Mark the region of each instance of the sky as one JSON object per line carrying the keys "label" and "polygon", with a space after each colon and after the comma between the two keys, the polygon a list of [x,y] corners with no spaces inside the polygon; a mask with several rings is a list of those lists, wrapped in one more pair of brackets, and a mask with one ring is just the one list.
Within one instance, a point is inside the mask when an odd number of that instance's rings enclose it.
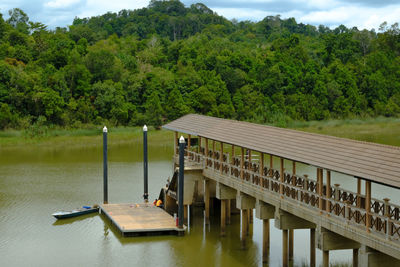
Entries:
{"label": "sky", "polygon": [[[355,26],[359,29],[373,29],[378,30],[381,23],[385,21],[390,25],[400,21],[400,0],[202,0],[180,0],[187,6],[200,2],[204,4],[220,15],[228,19],[259,21],[268,16],[274,16],[280,14],[282,19],[294,17],[299,24],[300,22],[317,26],[321,24],[333,28],[342,24],[350,28]],[[0,0],[0,13],[2,13],[4,18],[8,18],[8,10],[18,7],[24,11],[29,17],[31,21],[37,22],[41,22],[53,29],[56,27],[65,27],[72,24],[73,19],[76,17],[80,18],[101,15],[109,11],[113,12],[117,12],[123,9],[130,9],[132,10],[148,6],[150,0],[117,0],[113,1],[107,0]]]}

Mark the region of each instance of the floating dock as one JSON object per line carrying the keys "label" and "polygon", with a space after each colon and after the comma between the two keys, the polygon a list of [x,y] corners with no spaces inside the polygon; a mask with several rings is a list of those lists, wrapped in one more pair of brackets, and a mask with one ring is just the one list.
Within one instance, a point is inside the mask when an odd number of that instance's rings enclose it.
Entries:
{"label": "floating dock", "polygon": [[176,222],[172,216],[164,210],[149,203],[136,204],[128,203],[126,204],[104,204],[100,206],[100,212],[106,216],[118,229],[122,236],[160,235],[184,235],[185,228],[181,229],[176,226]]}

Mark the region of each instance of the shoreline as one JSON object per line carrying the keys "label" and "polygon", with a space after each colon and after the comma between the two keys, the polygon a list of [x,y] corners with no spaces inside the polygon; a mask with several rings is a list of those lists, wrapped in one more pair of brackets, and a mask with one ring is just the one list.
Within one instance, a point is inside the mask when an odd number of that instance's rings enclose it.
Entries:
{"label": "shoreline", "polygon": [[[394,146],[400,146],[400,118],[389,118],[377,117],[379,118],[335,120],[302,122],[293,122],[286,128],[302,131],[333,136]],[[87,126],[83,128],[74,128],[46,127],[45,132],[35,137],[26,130],[14,130],[12,129],[0,131],[0,148],[7,148],[23,146],[102,146],[102,126]],[[109,127],[109,141],[110,145],[115,145],[141,141],[142,135],[142,127],[129,127],[119,126],[117,127]],[[167,130],[156,130],[152,127],[149,127],[149,138],[153,138],[158,141],[167,141],[173,138],[172,132]]]}

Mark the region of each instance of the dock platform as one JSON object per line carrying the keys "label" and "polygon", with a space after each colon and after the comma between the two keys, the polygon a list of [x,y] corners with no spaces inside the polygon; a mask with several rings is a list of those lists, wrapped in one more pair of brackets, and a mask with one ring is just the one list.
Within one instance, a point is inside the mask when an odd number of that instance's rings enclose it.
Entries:
{"label": "dock platform", "polygon": [[100,212],[106,216],[119,230],[122,236],[160,235],[180,235],[184,234],[185,228],[181,229],[177,227],[173,217],[164,210],[155,206],[150,203],[145,203],[137,204],[127,203],[125,204],[104,204],[100,206]]}

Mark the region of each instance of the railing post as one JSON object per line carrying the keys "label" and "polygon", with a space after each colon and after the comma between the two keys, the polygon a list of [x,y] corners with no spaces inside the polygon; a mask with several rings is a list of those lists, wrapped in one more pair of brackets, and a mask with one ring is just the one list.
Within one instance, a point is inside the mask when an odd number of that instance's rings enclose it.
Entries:
{"label": "railing post", "polygon": [[389,203],[390,199],[388,198],[384,198],[384,215],[386,218],[386,238],[389,239],[390,239],[391,234],[390,223],[390,217],[391,219],[390,212],[390,208]]}
{"label": "railing post", "polygon": [[215,171],[215,159],[216,143],[214,139],[212,142],[212,164],[213,162],[212,166]]}
{"label": "railing post", "polygon": [[220,167],[219,165],[220,169],[220,172],[223,173],[223,165],[222,167],[223,159],[223,142],[220,142],[220,157],[219,159],[220,163]]}
{"label": "railing post", "polygon": [[323,194],[323,170],[322,168],[318,168],[318,175],[319,179],[318,184],[319,203],[320,214],[321,213],[322,215],[323,207],[323,198],[322,200]]}
{"label": "railing post", "polygon": [[240,170],[240,176],[243,181],[244,178],[244,169],[243,171],[244,165],[244,149],[245,148],[241,147],[241,155]]}
{"label": "railing post", "polygon": [[371,213],[371,182],[367,180],[365,183],[365,188],[366,198],[365,202],[366,218],[366,228],[367,232],[370,232],[371,218],[370,211]]}
{"label": "railing post", "polygon": [[264,153],[261,152],[260,155],[259,169],[260,181],[261,186],[264,188],[264,181],[263,177],[264,165]]}
{"label": "railing post", "polygon": [[231,150],[231,164],[234,165],[235,161],[235,147],[232,143]]}
{"label": "railing post", "polygon": [[201,151],[201,147],[202,139],[199,135],[198,138],[198,142],[197,153],[201,154],[200,153]]}
{"label": "railing post", "polygon": [[187,150],[190,151],[191,145],[191,136],[192,135],[188,134],[188,141]]}
{"label": "railing post", "polygon": [[330,207],[331,189],[331,173],[328,169],[327,171],[326,184],[326,195],[327,201],[326,199],[325,209],[327,213],[328,217],[330,212]]}
{"label": "railing post", "polygon": [[361,206],[361,179],[359,178],[357,178],[357,198],[356,205],[359,209]]}
{"label": "railing post", "polygon": [[282,158],[280,158],[280,190],[281,198],[283,198],[284,192],[284,184],[283,186],[284,180],[284,159]]}

